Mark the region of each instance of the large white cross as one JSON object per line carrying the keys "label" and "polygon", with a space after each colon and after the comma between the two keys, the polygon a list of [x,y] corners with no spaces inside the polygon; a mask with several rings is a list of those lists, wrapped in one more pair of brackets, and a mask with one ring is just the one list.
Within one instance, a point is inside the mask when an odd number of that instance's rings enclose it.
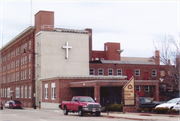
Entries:
{"label": "large white cross", "polygon": [[64,49],[66,49],[66,55],[65,57],[67,60],[68,56],[68,49],[72,48],[72,46],[68,46],[68,41],[66,41],[66,45],[61,47]]}

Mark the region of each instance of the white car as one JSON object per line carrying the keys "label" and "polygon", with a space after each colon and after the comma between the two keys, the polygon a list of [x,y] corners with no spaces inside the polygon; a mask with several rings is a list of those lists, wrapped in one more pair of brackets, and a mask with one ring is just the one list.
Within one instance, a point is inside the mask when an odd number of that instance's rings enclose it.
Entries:
{"label": "white car", "polygon": [[170,100],[166,103],[164,103],[156,106],[155,108],[166,107],[170,109],[175,109],[176,111],[180,110],[180,98],[175,98]]}
{"label": "white car", "polygon": [[12,101],[7,101],[5,104],[5,108],[9,108],[9,103]]}

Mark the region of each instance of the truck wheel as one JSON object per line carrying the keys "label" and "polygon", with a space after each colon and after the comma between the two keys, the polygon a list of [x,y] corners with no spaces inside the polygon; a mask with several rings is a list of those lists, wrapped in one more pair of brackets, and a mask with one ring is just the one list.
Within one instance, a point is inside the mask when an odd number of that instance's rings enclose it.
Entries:
{"label": "truck wheel", "polygon": [[64,115],[68,115],[68,111],[66,107],[65,106],[63,111]]}
{"label": "truck wheel", "polygon": [[79,108],[78,113],[79,116],[83,116],[84,114],[83,110],[81,109],[83,108]]}
{"label": "truck wheel", "polygon": [[100,112],[96,112],[95,114],[96,116],[100,116]]}

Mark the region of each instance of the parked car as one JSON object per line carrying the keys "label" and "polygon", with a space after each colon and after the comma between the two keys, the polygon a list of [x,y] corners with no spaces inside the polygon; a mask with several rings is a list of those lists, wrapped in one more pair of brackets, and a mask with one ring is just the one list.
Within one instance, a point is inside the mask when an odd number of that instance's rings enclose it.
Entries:
{"label": "parked car", "polygon": [[79,117],[80,116],[83,116],[85,112],[86,113],[91,113],[91,114],[95,113],[96,116],[100,116],[101,110],[101,105],[93,100],[91,97],[85,96],[74,96],[71,101],[63,101],[62,103],[62,107],[64,115],[68,115],[68,112],[78,112]]}
{"label": "parked car", "polygon": [[9,108],[13,109],[14,108],[18,108],[22,109],[22,103],[18,100],[11,100],[9,104]]}
{"label": "parked car", "polygon": [[149,100],[151,99],[144,97],[139,97],[139,108],[145,109],[143,108],[149,108],[151,111],[153,107],[154,109],[157,105],[161,104],[161,102]]}
{"label": "parked car", "polygon": [[7,101],[5,104],[5,108],[9,108],[9,102],[11,101]]}
{"label": "parked car", "polygon": [[3,109],[3,105],[0,101],[0,107],[2,111]]}
{"label": "parked car", "polygon": [[7,101],[5,104],[5,108],[9,108],[13,109],[14,108],[18,108],[22,109],[22,103],[20,101],[16,100],[9,100],[11,101]]}
{"label": "parked car", "polygon": [[175,109],[176,111],[180,110],[180,98],[174,98],[170,100],[166,103],[161,104],[155,107],[155,108],[166,107],[170,109]]}

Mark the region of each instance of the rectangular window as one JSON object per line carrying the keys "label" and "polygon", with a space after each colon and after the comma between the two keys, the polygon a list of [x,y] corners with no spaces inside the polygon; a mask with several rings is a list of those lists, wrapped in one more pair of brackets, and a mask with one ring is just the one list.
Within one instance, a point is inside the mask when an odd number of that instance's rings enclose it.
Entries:
{"label": "rectangular window", "polygon": [[19,98],[19,87],[16,87],[16,98]]}
{"label": "rectangular window", "polygon": [[98,69],[98,75],[105,75],[103,73],[103,69]]}
{"label": "rectangular window", "polygon": [[24,70],[24,77],[25,75],[24,79],[26,79],[26,70]]}
{"label": "rectangular window", "polygon": [[7,96],[9,99],[10,95],[10,88],[7,88]]}
{"label": "rectangular window", "polygon": [[48,99],[48,84],[45,84],[45,88],[43,89],[45,89],[44,94],[45,92],[45,99]]}
{"label": "rectangular window", "polygon": [[135,69],[135,76],[140,76],[140,70],[139,69]]}
{"label": "rectangular window", "polygon": [[157,74],[156,70],[152,70],[152,77],[156,77],[157,75]]}
{"label": "rectangular window", "polygon": [[29,98],[31,98],[31,86],[29,86]]}
{"label": "rectangular window", "polygon": [[51,83],[51,99],[55,99],[55,83]]}
{"label": "rectangular window", "polygon": [[113,69],[108,69],[108,75],[111,76],[113,75]]}
{"label": "rectangular window", "polygon": [[29,62],[31,62],[31,54],[29,54]]}
{"label": "rectangular window", "polygon": [[5,87],[5,98],[6,96],[6,91],[7,91]]}
{"label": "rectangular window", "polygon": [[31,41],[29,41],[29,49],[31,49]]}
{"label": "rectangular window", "polygon": [[27,62],[27,56],[25,56],[25,65]]}
{"label": "rectangular window", "polygon": [[149,86],[144,86],[144,92],[149,92]]}
{"label": "rectangular window", "polygon": [[94,75],[94,69],[90,69],[89,73],[90,71],[90,75]]}
{"label": "rectangular window", "polygon": [[122,76],[122,69],[117,69],[117,74],[118,76]]}
{"label": "rectangular window", "polygon": [[23,86],[21,86],[21,98],[23,98]]}
{"label": "rectangular window", "polygon": [[29,67],[29,79],[31,79],[31,69]]}
{"label": "rectangular window", "polygon": [[25,86],[25,98],[27,98],[27,86]]}
{"label": "rectangular window", "polygon": [[140,86],[136,86],[136,89],[139,93],[140,91]]}
{"label": "rectangular window", "polygon": [[161,73],[161,77],[164,77],[165,76],[165,72],[166,71],[162,70],[159,72]]}

